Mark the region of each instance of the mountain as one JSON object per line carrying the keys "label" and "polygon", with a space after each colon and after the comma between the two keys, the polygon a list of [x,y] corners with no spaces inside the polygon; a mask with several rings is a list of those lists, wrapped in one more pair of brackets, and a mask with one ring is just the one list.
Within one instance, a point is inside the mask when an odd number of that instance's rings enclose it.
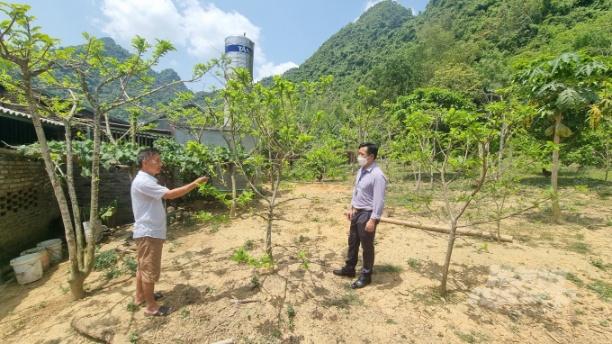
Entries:
{"label": "mountain", "polygon": [[410,10],[392,1],[385,1],[376,5],[366,12],[355,22],[347,25],[329,39],[308,59],[298,68],[288,71],[285,75],[288,79],[298,80],[315,79],[321,76],[332,74],[337,78],[340,85],[354,81],[359,82],[367,71],[371,70],[376,63],[387,50],[395,46],[395,34],[406,22],[414,19]]}
{"label": "mountain", "polygon": [[[179,92],[192,92],[182,83],[180,83],[164,89],[150,96],[143,98],[141,102],[143,106],[155,108],[155,104],[168,102]],[[130,52],[119,45],[110,37],[100,38],[104,45],[104,55],[113,57],[120,61],[124,61],[131,56]],[[153,81],[152,87],[157,87],[175,81],[181,80],[178,74],[172,69],[165,69],[159,72],[149,68],[148,75]],[[117,85],[104,89],[101,97],[109,99],[114,98],[119,91],[119,87]],[[127,110],[121,108],[111,112],[111,116],[119,119],[126,120],[129,116]],[[142,121],[147,121],[158,115],[152,114],[143,114]],[[132,86],[131,90],[133,94],[137,93],[143,89],[139,86]],[[92,77],[91,83],[94,84],[96,83],[95,77]],[[84,46],[75,46],[77,50]]]}
{"label": "mountain", "polygon": [[284,76],[294,81],[315,80],[324,75],[334,75],[336,92],[347,95],[361,83],[378,91],[380,100],[391,99],[422,86],[439,86],[457,90],[473,97],[476,101],[484,99],[491,91],[508,84],[513,72],[512,67],[538,56],[557,54],[566,51],[581,51],[590,55],[609,56],[612,51],[612,13],[609,0],[431,0],[424,12],[416,16],[395,1],[387,0],[374,5],[356,21],[347,25],[321,45],[319,49],[299,67],[286,72]]}

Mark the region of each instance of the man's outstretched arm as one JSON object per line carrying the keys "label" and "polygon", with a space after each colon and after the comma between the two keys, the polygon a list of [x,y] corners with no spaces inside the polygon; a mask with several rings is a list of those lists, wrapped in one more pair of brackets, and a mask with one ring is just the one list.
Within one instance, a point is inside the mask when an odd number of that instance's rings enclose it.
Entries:
{"label": "man's outstretched arm", "polygon": [[208,181],[208,177],[199,177],[194,181],[190,183],[180,187],[176,188],[170,190],[164,194],[163,199],[169,200],[179,198],[185,195],[202,184],[206,183]]}

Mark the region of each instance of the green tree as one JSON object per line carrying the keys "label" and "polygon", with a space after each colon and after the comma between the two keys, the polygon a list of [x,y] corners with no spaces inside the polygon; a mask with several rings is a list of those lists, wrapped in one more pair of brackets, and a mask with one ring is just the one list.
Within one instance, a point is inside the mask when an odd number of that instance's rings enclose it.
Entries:
{"label": "green tree", "polygon": [[[552,168],[551,175],[552,197],[552,220],[559,223],[561,215],[559,200],[558,178],[560,159],[559,152],[562,138],[566,138],[572,135],[572,131],[564,122],[573,122],[584,123],[590,106],[598,102],[599,98],[598,92],[602,89],[603,82],[609,75],[609,67],[603,62],[580,56],[574,53],[565,53],[553,59],[538,63],[520,74],[517,80],[524,86],[523,90],[528,98],[538,109],[541,116],[550,120],[553,124],[545,130],[547,135],[552,136]],[[578,126],[575,130],[581,130]]]}
{"label": "green tree", "polygon": [[[132,94],[129,87],[132,82],[148,83],[146,73],[169,51],[173,49],[169,42],[159,41],[153,49],[144,39],[137,37],[132,42],[137,53],[123,62],[103,54],[103,42],[85,34],[87,42],[85,50],[67,49],[56,49],[57,41],[42,32],[40,28],[33,25],[34,18],[28,14],[29,6],[0,2],[0,10],[7,19],[0,22],[0,58],[9,69],[0,74],[2,81],[17,98],[18,103],[26,104],[32,118],[42,157],[59,206],[65,230],[71,268],[70,284],[73,297],[77,299],[85,296],[83,284],[93,267],[95,250],[92,235],[99,227],[99,174],[101,150],[101,119],[105,119],[107,139],[116,142],[110,129],[108,113],[112,110],[135,102],[172,84],[142,90],[137,94]],[[93,136],[90,173],[91,179],[91,196],[89,204],[89,220],[92,230],[84,241],[80,210],[74,188],[71,120],[76,110],[84,104],[91,108],[93,115],[91,123]],[[69,198],[64,192],[59,169],[55,169],[41,122],[41,113],[49,113],[62,116],[66,127],[66,179]],[[121,91],[114,99],[102,99],[101,92],[112,87],[118,87]],[[208,69],[202,65],[197,65],[194,74],[194,80],[201,78]],[[60,89],[59,96],[47,96],[46,89]],[[142,57],[150,53],[149,60]],[[72,206],[68,206],[68,197]],[[98,80],[94,85],[91,80]]]}
{"label": "green tree", "polygon": [[[77,299],[84,297],[83,283],[93,266],[94,243],[91,239],[85,248],[83,240],[83,235],[80,229],[80,223],[76,224],[72,221],[80,221],[73,183],[69,187],[72,210],[76,210],[73,220],[67,197],[62,187],[62,179],[57,175],[53,160],[41,121],[41,113],[46,113],[49,109],[43,104],[50,104],[49,99],[43,99],[37,87],[41,82],[41,77],[49,74],[57,58],[61,57],[55,49],[58,41],[41,32],[40,28],[33,25],[34,18],[28,14],[29,6],[0,2],[0,11],[7,19],[0,21],[0,59],[11,69],[2,71],[2,82],[17,99],[18,103],[26,104],[31,116],[45,168],[53,189],[60,211],[65,231],[71,267],[69,282],[73,297]],[[64,123],[69,123],[77,107],[76,100],[65,118]],[[68,166],[72,167],[72,152],[68,148]],[[66,127],[66,140],[70,142],[70,127]],[[59,110],[59,102],[53,102],[55,110]],[[96,219],[97,213],[92,212],[92,219]],[[68,178],[72,179],[70,168]],[[15,74],[10,76],[9,70]]]}
{"label": "green tree", "polygon": [[[443,267],[440,288],[442,294],[446,294],[448,274],[459,221],[474,201],[487,180],[489,156],[491,151],[491,143],[499,131],[494,128],[495,121],[490,120],[490,114],[477,112],[470,102],[457,93],[442,89],[418,89],[409,96],[398,98],[394,111],[395,121],[401,124],[396,135],[404,138],[405,146],[401,145],[395,149],[405,148],[422,152],[413,155],[410,151],[404,153],[409,157],[415,157],[421,166],[432,171],[432,186],[438,185],[444,206],[448,223],[449,233],[447,249]],[[440,178],[433,179],[433,170]]]}
{"label": "green tree", "polygon": [[230,104],[240,105],[241,110],[251,121],[249,133],[255,138],[256,142],[255,150],[246,161],[236,161],[244,173],[249,168],[255,169],[260,176],[262,183],[258,186],[252,179],[248,179],[253,190],[265,203],[267,207],[265,218],[267,223],[265,246],[268,257],[272,258],[272,226],[277,214],[277,207],[288,200],[278,201],[280,182],[288,175],[289,162],[304,151],[313,138],[299,125],[298,118],[299,109],[304,105],[299,104],[304,97],[304,92],[311,89],[307,83],[297,85],[280,77],[275,77],[269,87],[258,84],[251,84],[248,74],[238,71],[239,77],[235,79],[232,87],[225,87],[228,91],[227,98]]}

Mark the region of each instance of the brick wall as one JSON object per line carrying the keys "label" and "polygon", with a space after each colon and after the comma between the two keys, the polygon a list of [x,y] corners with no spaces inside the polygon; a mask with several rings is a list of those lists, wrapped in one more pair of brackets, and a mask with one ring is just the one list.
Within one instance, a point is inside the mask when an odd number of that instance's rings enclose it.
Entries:
{"label": "brick wall", "polygon": [[54,234],[52,226],[60,216],[51,185],[45,172],[42,161],[32,160],[27,159],[9,150],[0,149],[0,265],[7,263],[11,259],[19,255],[21,251],[35,246],[37,242],[50,238]]}
{"label": "brick wall", "polygon": [[[116,212],[109,222],[110,227],[134,222],[131,203],[130,190],[131,181],[128,169],[112,167],[108,170],[100,166],[99,201],[100,210],[114,201],[118,202]],[[88,207],[90,203],[90,198],[91,178],[80,176],[80,171],[75,171],[75,186],[80,207]]]}

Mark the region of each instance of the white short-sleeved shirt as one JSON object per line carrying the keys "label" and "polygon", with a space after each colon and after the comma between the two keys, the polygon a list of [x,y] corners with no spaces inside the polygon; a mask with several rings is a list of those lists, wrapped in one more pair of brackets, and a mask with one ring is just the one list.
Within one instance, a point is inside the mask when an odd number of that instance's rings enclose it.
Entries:
{"label": "white short-sleeved shirt", "polygon": [[135,220],[133,234],[133,238],[148,237],[162,239],[166,239],[166,213],[163,205],[162,198],[169,190],[169,189],[159,184],[156,178],[140,170],[132,182],[131,187],[131,195],[132,207]]}

